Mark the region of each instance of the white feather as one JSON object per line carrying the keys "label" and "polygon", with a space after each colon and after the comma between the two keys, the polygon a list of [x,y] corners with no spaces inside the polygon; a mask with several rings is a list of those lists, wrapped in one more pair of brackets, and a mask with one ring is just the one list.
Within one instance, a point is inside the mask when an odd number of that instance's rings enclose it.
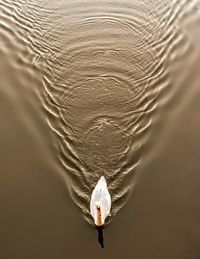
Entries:
{"label": "white feather", "polygon": [[[94,189],[91,196],[90,207],[90,212],[92,216],[94,219],[95,224],[99,226],[99,225],[103,225],[105,222],[105,220],[110,213],[111,207],[111,197],[108,190],[106,181],[104,176],[101,176],[97,183],[97,184]],[[101,223],[99,223],[98,218],[97,211],[97,207],[98,205],[101,209]]]}

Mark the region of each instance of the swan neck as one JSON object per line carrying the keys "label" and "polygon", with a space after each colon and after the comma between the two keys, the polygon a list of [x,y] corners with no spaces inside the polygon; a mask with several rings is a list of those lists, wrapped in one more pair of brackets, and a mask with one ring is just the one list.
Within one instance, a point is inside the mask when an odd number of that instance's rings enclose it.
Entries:
{"label": "swan neck", "polygon": [[102,226],[103,225],[102,220],[101,207],[99,206],[97,206],[97,221],[96,225],[98,226]]}

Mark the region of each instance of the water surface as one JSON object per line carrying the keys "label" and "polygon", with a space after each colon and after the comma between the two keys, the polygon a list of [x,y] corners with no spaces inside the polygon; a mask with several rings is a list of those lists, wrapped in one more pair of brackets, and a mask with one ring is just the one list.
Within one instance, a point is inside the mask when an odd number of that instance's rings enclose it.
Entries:
{"label": "water surface", "polygon": [[105,253],[111,258],[134,258],[199,258],[198,242],[200,237],[198,217],[200,213],[199,194],[199,173],[200,165],[198,160],[199,146],[199,79],[200,51],[198,42],[200,37],[200,1],[193,1],[102,1],[41,1],[37,0],[23,1],[1,0],[0,11],[0,29],[1,117],[0,135],[1,141],[1,162],[0,197],[1,201],[0,232],[2,258],[52,258],[81,257],[83,250],[88,258],[102,257],[97,241],[97,237],[89,211],[89,202],[91,193],[98,179],[102,174],[106,177],[113,204],[111,214],[107,221],[108,226],[105,230]]}

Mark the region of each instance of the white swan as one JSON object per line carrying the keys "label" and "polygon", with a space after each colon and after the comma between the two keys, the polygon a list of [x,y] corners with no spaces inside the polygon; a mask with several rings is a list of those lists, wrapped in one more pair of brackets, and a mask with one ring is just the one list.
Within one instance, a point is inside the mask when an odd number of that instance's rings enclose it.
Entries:
{"label": "white swan", "polygon": [[111,207],[111,197],[108,190],[106,181],[104,176],[101,176],[97,183],[97,184],[94,189],[91,196],[90,207],[90,212],[94,220],[96,226],[103,226],[105,222],[105,220],[110,213]]}

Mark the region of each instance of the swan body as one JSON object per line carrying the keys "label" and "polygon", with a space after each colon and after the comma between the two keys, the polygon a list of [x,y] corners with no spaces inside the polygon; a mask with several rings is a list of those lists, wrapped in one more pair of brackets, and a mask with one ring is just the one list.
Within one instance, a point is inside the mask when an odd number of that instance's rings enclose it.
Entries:
{"label": "swan body", "polygon": [[94,220],[96,226],[103,226],[105,222],[105,220],[110,213],[111,207],[111,197],[108,190],[106,181],[104,176],[101,176],[96,185],[93,191],[91,196],[90,207],[90,212]]}

